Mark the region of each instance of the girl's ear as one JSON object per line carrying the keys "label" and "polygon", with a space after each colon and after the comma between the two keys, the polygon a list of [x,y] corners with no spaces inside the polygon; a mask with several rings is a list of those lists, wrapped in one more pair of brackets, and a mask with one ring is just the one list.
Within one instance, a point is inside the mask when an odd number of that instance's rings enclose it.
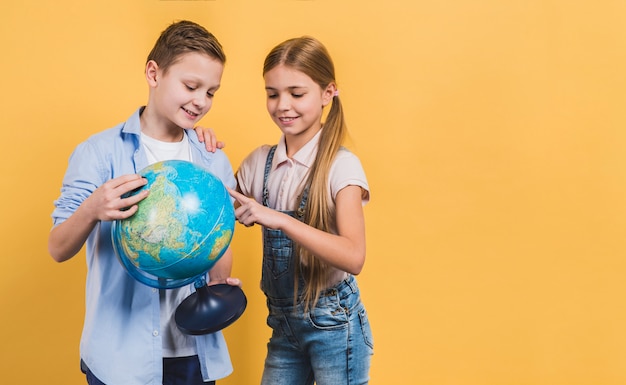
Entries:
{"label": "girl's ear", "polygon": [[331,81],[325,89],[322,94],[322,106],[324,107],[328,105],[331,101],[335,94],[337,88],[335,83]]}
{"label": "girl's ear", "polygon": [[154,60],[150,60],[146,65],[145,74],[147,82],[150,87],[156,87],[157,83],[157,77],[158,69],[159,69],[158,65]]}

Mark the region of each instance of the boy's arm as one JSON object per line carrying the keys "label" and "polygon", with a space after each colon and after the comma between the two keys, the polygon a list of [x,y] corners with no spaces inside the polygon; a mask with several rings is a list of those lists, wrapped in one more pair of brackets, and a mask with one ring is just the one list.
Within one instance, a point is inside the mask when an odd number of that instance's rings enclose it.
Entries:
{"label": "boy's arm", "polygon": [[80,251],[86,240],[89,235],[98,221],[90,219],[80,206],[74,214],[70,216],[67,220],[53,228],[49,234],[48,245],[49,253],[56,262],[63,262],[71,258]]}
{"label": "boy's arm", "polygon": [[229,247],[224,253],[221,258],[217,261],[209,273],[210,280],[208,284],[211,285],[223,283],[226,283],[233,286],[241,286],[241,282],[239,279],[230,277],[232,269],[233,256],[232,249]]}
{"label": "boy's arm", "polygon": [[127,218],[133,215],[137,210],[137,203],[148,195],[148,191],[144,190],[130,197],[122,198],[124,194],[145,185],[148,181],[136,174],[129,174],[108,181],[99,187],[86,199],[82,203],[68,219],[54,227],[49,234],[48,247],[49,253],[55,261],[62,262],[71,258],[80,251],[91,232],[99,221],[105,220],[107,221]]}

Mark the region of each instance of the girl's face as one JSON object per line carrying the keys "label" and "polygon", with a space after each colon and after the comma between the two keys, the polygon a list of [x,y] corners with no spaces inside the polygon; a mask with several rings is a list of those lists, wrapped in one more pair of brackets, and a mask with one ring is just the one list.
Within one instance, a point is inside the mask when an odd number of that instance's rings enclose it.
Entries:
{"label": "girl's face", "polygon": [[332,83],[324,90],[307,75],[299,71],[280,64],[264,74],[267,97],[267,109],[272,119],[285,135],[287,140],[302,139],[299,143],[304,144],[316,134],[321,128],[321,121],[323,109],[332,99],[335,87]]}
{"label": "girl's face", "polygon": [[[211,108],[214,94],[219,88],[224,66],[220,61],[203,54],[191,52],[183,55],[164,72],[153,62],[155,76],[152,80],[152,99],[155,105],[155,110],[160,116],[160,120],[181,128],[193,128],[197,123]],[[146,71],[150,73],[150,62]]]}

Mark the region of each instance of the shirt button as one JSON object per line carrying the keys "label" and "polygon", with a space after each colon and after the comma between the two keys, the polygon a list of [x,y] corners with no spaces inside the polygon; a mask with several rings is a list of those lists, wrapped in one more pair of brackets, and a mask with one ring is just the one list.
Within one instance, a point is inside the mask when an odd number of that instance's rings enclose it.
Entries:
{"label": "shirt button", "polygon": [[159,333],[157,330],[154,330],[152,333],[153,336],[156,337],[160,334]]}
{"label": "shirt button", "polygon": [[159,290],[155,288],[152,288],[152,292],[155,293]]}

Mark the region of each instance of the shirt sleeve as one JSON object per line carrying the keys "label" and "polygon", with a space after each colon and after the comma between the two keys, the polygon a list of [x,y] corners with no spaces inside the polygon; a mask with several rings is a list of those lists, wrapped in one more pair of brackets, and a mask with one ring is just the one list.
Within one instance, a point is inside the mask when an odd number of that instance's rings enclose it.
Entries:
{"label": "shirt sleeve", "polygon": [[99,157],[99,150],[88,141],[78,145],[70,157],[67,169],[63,179],[61,193],[58,199],[54,201],[55,208],[52,214],[53,224],[55,226],[70,217],[82,203],[89,196],[101,185],[110,178],[110,171],[103,167],[101,162],[98,161]]}
{"label": "shirt sleeve", "polygon": [[252,152],[243,160],[236,174],[237,183],[239,188],[243,195],[254,198],[257,202],[261,203],[263,196],[263,182],[265,166],[268,154],[271,146],[267,145],[263,145]]}
{"label": "shirt sleeve", "polygon": [[330,190],[331,196],[334,202],[339,191],[350,185],[355,185],[361,187],[362,191],[362,202],[364,206],[370,199],[370,191],[365,172],[359,159],[356,155],[346,149],[342,149],[338,153],[329,174]]}
{"label": "shirt sleeve", "polygon": [[205,147],[204,143],[199,142],[197,135],[191,129],[187,129],[187,137],[191,146],[192,155],[191,157],[193,161],[203,165],[208,168],[208,170],[220,179],[224,185],[230,188],[235,188],[236,183],[232,166],[228,157],[225,152],[219,149],[214,152],[208,152]]}
{"label": "shirt sleeve", "polygon": [[232,189],[236,187],[236,182],[233,171],[232,166],[228,158],[222,150],[217,150],[214,155],[214,160],[211,165],[212,168],[225,185]]}

